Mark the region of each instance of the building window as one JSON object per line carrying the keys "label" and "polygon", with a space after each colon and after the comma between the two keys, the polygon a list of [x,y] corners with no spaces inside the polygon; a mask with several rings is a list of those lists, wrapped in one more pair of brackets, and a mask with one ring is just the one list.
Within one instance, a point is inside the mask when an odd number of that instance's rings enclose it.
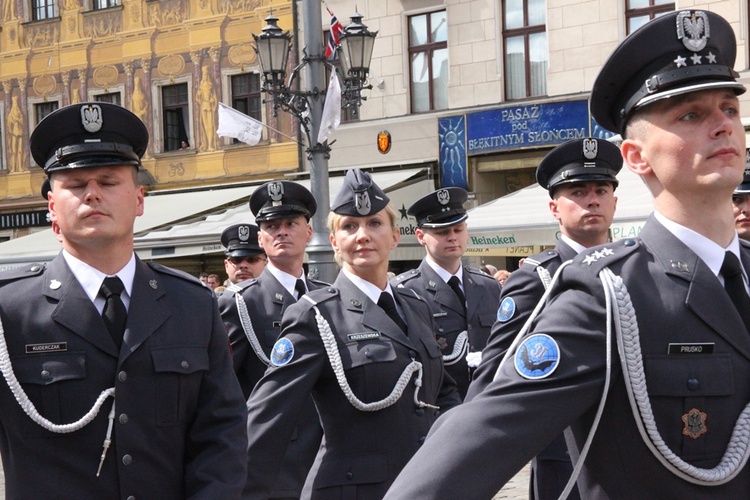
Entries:
{"label": "building window", "polygon": [[100,102],[105,102],[113,104],[120,105],[121,107],[121,94],[118,92],[114,93],[110,93],[100,94],[94,96],[95,101]]}
{"label": "building window", "polygon": [[447,109],[448,105],[448,71],[447,26],[446,11],[439,11],[409,17],[409,41],[411,108],[413,113]]}
{"label": "building window", "polygon": [[260,92],[260,75],[256,73],[249,73],[231,76],[231,85],[232,107],[237,110],[261,122],[262,118],[261,106],[262,100]]}
{"label": "building window", "polygon": [[627,26],[627,34],[631,33],[649,21],[664,14],[675,10],[675,3],[671,1],[661,0],[627,0],[626,18]]}
{"label": "building window", "polygon": [[188,93],[188,83],[182,83],[180,84],[171,85],[161,87],[162,99],[163,134],[164,142],[163,147],[163,151],[173,151],[181,149],[183,140],[189,144],[189,136],[187,128],[189,114]]}
{"label": "building window", "polygon": [[49,102],[43,102],[34,104],[35,122],[37,124],[41,122],[41,120],[54,111],[58,109],[59,103],[55,101],[51,101]]}
{"label": "building window", "polygon": [[92,10],[99,10],[106,9],[112,7],[118,6],[121,2],[118,0],[92,0]]}
{"label": "building window", "polygon": [[36,21],[41,20],[48,19],[56,17],[56,0],[32,0],[32,20]]}
{"label": "building window", "polygon": [[534,96],[546,95],[546,75],[548,64],[548,57],[546,33],[546,9],[545,0],[507,0],[503,5],[503,32],[504,46],[506,99],[511,100]]}

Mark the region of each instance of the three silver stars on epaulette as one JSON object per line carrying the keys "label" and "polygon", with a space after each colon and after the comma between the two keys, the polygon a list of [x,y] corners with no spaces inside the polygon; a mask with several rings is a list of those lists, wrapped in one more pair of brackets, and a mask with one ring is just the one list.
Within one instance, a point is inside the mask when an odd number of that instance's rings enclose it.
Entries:
{"label": "three silver stars on epaulette", "polygon": [[585,257],[583,262],[588,265],[596,262],[600,259],[609,255],[613,255],[613,250],[609,248],[604,248],[595,252],[590,254]]}

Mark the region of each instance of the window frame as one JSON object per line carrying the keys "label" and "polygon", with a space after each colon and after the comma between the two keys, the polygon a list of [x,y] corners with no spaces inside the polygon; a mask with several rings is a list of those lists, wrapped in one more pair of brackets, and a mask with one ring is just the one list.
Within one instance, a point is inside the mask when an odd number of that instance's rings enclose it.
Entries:
{"label": "window frame", "polygon": [[656,5],[654,0],[648,0],[649,6],[631,9],[629,6],[631,0],[625,0],[625,31],[627,36],[631,32],[630,25],[631,19],[648,16],[648,22],[660,15],[675,11],[676,5],[674,2],[660,5]]}
{"label": "window frame", "polygon": [[188,119],[186,120],[188,128],[187,133],[188,137],[188,141],[192,148],[195,144],[194,135],[194,113],[193,109],[194,103],[192,75],[188,73],[172,78],[153,78],[151,81],[151,104],[153,125],[152,130],[152,145],[154,154],[167,153],[171,153],[175,151],[166,151],[164,148],[164,134],[163,130],[164,122],[164,118],[162,108],[162,87],[185,83],[188,85]]}
{"label": "window frame", "polygon": [[[59,17],[56,0],[31,0],[30,5],[30,15],[31,21],[42,21],[52,19]],[[39,14],[44,14],[40,17],[38,17]]]}
{"label": "window frame", "polygon": [[[426,28],[428,35],[431,31],[432,15],[439,12],[445,12],[446,23],[448,13],[447,9],[438,9],[412,13],[406,15],[406,48],[407,58],[409,98],[410,114],[416,114],[429,113],[437,111],[443,111],[449,109],[449,105],[447,102],[445,108],[435,108],[435,79],[433,73],[432,61],[436,50],[448,50],[448,44],[447,35],[445,41],[439,42],[430,42],[420,45],[412,45],[411,36],[411,19],[423,16],[426,18]],[[429,101],[427,110],[415,111],[415,97],[413,73],[412,74],[413,66],[412,62],[414,55],[425,53],[428,61],[428,79]],[[448,89],[446,80],[446,86],[445,90],[447,98]]]}
{"label": "window frame", "polygon": [[[545,17],[544,24],[529,25],[529,0],[522,0],[523,4],[523,26],[518,28],[506,28],[507,21],[505,5],[501,8],[502,26],[502,46],[504,85],[504,97],[506,101],[512,101],[524,99],[532,97],[543,97],[547,95],[547,87],[546,70],[544,81],[544,94],[534,94],[532,91],[532,72],[530,56],[531,48],[530,40],[531,36],[543,33],[547,44],[547,70],[549,67],[549,49],[546,26],[547,16],[545,11]],[[524,95],[520,96],[511,96],[509,79],[511,72],[509,67],[508,44],[508,39],[523,37],[524,45],[524,72],[525,86]]]}

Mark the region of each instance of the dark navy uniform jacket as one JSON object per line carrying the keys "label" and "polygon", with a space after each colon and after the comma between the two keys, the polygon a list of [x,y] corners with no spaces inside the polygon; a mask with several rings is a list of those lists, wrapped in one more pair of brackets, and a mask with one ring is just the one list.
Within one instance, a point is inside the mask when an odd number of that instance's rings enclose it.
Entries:
{"label": "dark navy uniform jacket", "polygon": [[[259,277],[239,283],[239,293],[244,300],[256,335],[267,358],[281,331],[281,321],[284,311],[297,301],[266,267]],[[292,438],[284,465],[278,481],[270,498],[298,497],[320,446],[322,435],[322,429],[312,400],[310,398],[300,414],[298,426]],[[241,325],[237,308],[235,292],[231,286],[219,299],[219,306],[224,323],[228,333],[232,350],[234,369],[240,382],[245,398],[249,397],[255,385],[261,379],[268,366],[261,361],[253,350]],[[306,279],[308,290],[314,290],[328,285],[324,282]]]}
{"label": "dark navy uniform jacket", "polygon": [[[274,483],[298,415],[311,393],[324,428],[324,443],[306,484],[304,498],[346,498],[379,499],[405,464],[420,446],[438,415],[438,410],[418,407],[414,401],[414,373],[401,396],[391,407],[376,411],[360,411],[349,402],[336,379],[321,339],[312,303],[304,298],[287,309],[282,322],[282,339],[288,340],[293,347],[291,359],[281,366],[271,366],[248,400],[249,462],[250,488],[253,498],[265,498]],[[418,394],[420,401],[439,406],[443,411],[460,403],[453,381],[444,372],[441,355],[433,336],[430,311],[426,303],[409,289],[393,289],[404,313],[408,336],[371,300],[341,272],[331,288],[314,291],[309,294],[332,329],[348,382],[355,396],[365,403],[379,401],[390,394],[403,371],[414,359],[423,365],[422,385]]]}
{"label": "dark navy uniform jacket", "polygon": [[[462,331],[467,330],[470,347],[469,352],[481,351],[487,344],[491,328],[497,316],[501,287],[498,281],[477,269],[464,266],[462,279],[467,305],[465,313],[456,294],[424,259],[418,268],[403,273],[392,280],[392,286],[403,286],[413,290],[422,296],[429,304],[434,318],[435,334],[443,355],[451,354],[458,336]],[[471,379],[471,374],[464,355],[456,362],[446,366],[446,370],[456,381],[460,395],[464,398]]]}
{"label": "dark navy uniform jacket", "polygon": [[508,304],[512,303],[514,308],[512,316],[506,320],[498,319],[492,327],[488,343],[482,352],[482,361],[475,371],[465,401],[469,401],[479,394],[491,382],[502,359],[518,332],[520,331],[545,291],[544,285],[537,271],[537,266],[544,267],[552,278],[563,262],[573,259],[578,253],[562,240],[559,240],[555,248],[538,253],[527,258],[522,266],[511,274],[502,288],[501,300]]}
{"label": "dark navy uniform jacket", "polygon": [[96,477],[113,400],[108,398],[92,422],[79,431],[60,435],[44,429],[23,412],[4,379],[0,379],[0,443],[8,498],[20,499],[63,498],[239,498],[246,478],[245,442],[245,405],[231,365],[226,337],[213,294],[196,279],[157,264],[145,264],[137,259],[124,340],[119,354],[97,310],[60,255],[50,263],[11,270],[0,275],[0,317],[12,367],[19,382],[40,414],[58,425],[77,421],[86,414],[102,391],[115,386],[116,404],[113,437],[100,476]]}
{"label": "dark navy uniform jacket", "polygon": [[[620,241],[584,251],[563,272],[550,301],[535,322],[532,333],[546,333],[558,344],[561,354],[556,370],[544,378],[532,380],[521,377],[511,362],[504,365],[500,376],[472,401],[453,410],[438,421],[423,447],[395,482],[387,498],[459,498],[470,490],[474,498],[489,498],[522,467],[567,426],[571,426],[579,450],[584,443],[602,395],[605,378],[605,295],[598,274],[606,266],[622,278],[632,300],[639,329],[646,382],[656,425],[667,447],[690,464],[703,468],[716,467],[725,451],[736,420],[750,400],[750,335],[719,280],[706,264],[651,216],[637,239]],[[750,498],[750,471],[746,465],[734,479],[723,485],[701,486],[676,477],[660,463],[642,440],[628,400],[617,350],[613,343],[612,380],[604,411],[578,484],[581,498]],[[705,414],[706,432],[693,437],[686,427],[693,409]],[[706,348],[691,354],[671,354],[669,345],[701,344]],[[741,248],[743,266],[750,270],[750,246],[743,242]]]}

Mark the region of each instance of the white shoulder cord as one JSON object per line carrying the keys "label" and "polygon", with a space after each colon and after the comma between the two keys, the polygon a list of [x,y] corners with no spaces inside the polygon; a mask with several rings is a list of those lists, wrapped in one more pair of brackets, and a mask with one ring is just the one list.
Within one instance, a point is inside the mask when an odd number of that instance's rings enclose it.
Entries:
{"label": "white shoulder cord", "polygon": [[[568,482],[560,496],[560,500],[567,498],[575,484],[583,466],[600,419],[603,412],[609,388],[611,375],[611,332],[609,326],[612,323],[609,320],[610,308],[607,306],[608,324],[606,340],[606,364],[605,385],[602,397],[597,410],[592,427]],[[559,267],[551,281],[547,286],[543,295],[507,351],[496,372],[493,380],[497,379],[501,371],[502,367],[515,351],[521,340],[526,334],[547,300],[554,285],[565,267],[572,263],[572,261],[566,261]],[[605,296],[607,301],[610,299]]]}
{"label": "white shoulder cord", "polygon": [[552,279],[548,270],[541,265],[537,265],[536,270],[537,273],[544,286],[545,290],[549,289],[550,285],[551,285]]}
{"label": "white shoulder cord", "polygon": [[[36,423],[48,431],[55,433],[70,433],[80,430],[91,422],[97,415],[104,401],[110,396],[115,397],[115,387],[109,388],[101,392],[91,409],[78,421],[67,424],[55,424],[41,415],[30,400],[18,381],[13,370],[8,351],[4,333],[4,328],[0,319],[0,369],[7,384],[19,404],[26,414]],[[114,402],[109,416],[110,422],[104,444],[104,449],[99,467],[100,470],[103,462],[106,452],[111,442],[112,421],[114,417]]]}
{"label": "white shoulder cord", "polygon": [[235,294],[235,301],[238,311],[240,322],[244,332],[252,348],[259,360],[267,366],[271,364],[270,360],[265,354],[255,333],[252,324],[246,304],[238,290]]}
{"label": "white shoulder cord", "polygon": [[447,355],[442,356],[445,365],[448,366],[454,364],[459,361],[464,353],[468,351],[468,335],[466,329],[457,336],[452,353]]}
{"label": "white shoulder cord", "polygon": [[661,437],[656,425],[648,395],[639,340],[639,331],[630,296],[621,278],[605,268],[600,274],[606,295],[617,297],[613,305],[619,314],[615,315],[618,346],[627,390],[635,420],[644,442],[658,460],[672,473],[683,480],[704,486],[721,485],[733,479],[744,467],[750,455],[750,403],[746,406],[738,418],[732,433],[729,443],[720,463],[712,469],[702,469],[686,463],[669,448]]}
{"label": "white shoulder cord", "polygon": [[414,382],[415,386],[414,401],[417,406],[439,409],[439,407],[418,401],[418,391],[422,384],[422,364],[414,360],[405,368],[390,395],[380,401],[369,403],[364,403],[355,396],[347,380],[336,341],[329,324],[313,301],[307,294],[302,297],[311,302],[316,314],[316,320],[321,338],[338,383],[347,399],[355,408],[361,411],[378,411],[386,408],[396,403],[403,393],[413,373],[418,372]]}

